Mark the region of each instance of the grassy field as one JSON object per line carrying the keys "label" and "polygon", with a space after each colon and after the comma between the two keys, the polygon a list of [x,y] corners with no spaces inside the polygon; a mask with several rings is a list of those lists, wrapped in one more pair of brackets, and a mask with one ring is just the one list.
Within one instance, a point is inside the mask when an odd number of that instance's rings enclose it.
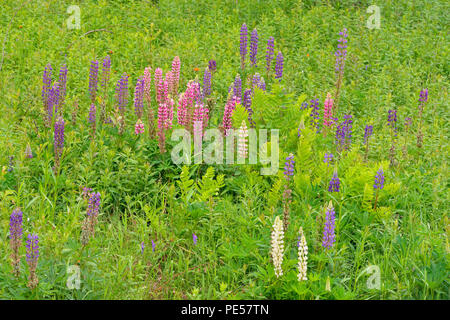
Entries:
{"label": "grassy field", "polygon": [[[3,0],[0,9],[0,40],[2,44],[0,82],[0,299],[449,299],[448,139],[449,3],[443,0],[388,0],[368,1],[258,0],[91,1]],[[136,135],[133,128],[136,122],[133,100],[137,81],[147,67],[169,71],[176,55],[181,61],[179,93],[185,92],[189,79],[204,83],[204,71],[211,59],[217,62],[210,95],[208,128],[221,127],[230,85],[240,73],[243,88],[252,88],[248,80],[257,72],[265,78],[266,90],[254,89],[252,99],[253,118],[258,129],[280,129],[279,168],[277,175],[260,175],[261,165],[219,165],[193,164],[183,169],[172,161],[170,152],[175,143],[167,140],[167,152],[160,153],[158,138],[150,138],[146,121],[144,134]],[[65,105],[60,114],[65,121],[65,140],[59,170],[55,170],[54,129],[46,126],[42,92],[44,67],[50,62],[56,82],[61,65],[68,65]],[[351,141],[343,150],[335,140],[337,125],[324,126],[324,102],[329,91],[335,99],[336,86],[335,63],[339,34],[345,27],[348,33],[347,56],[339,98],[334,114],[340,124],[346,115],[353,115]],[[108,54],[111,59],[111,75],[106,96],[98,94],[95,132],[87,118],[91,107],[89,88],[91,60],[101,63]],[[276,216],[290,216],[284,235],[283,276],[276,277],[270,240]],[[86,245],[82,244],[83,223],[87,216],[89,195],[83,195],[83,187],[100,193],[101,203],[94,235]],[[252,66],[247,54],[245,69],[241,70],[240,31],[243,22],[248,26],[248,43],[253,29],[257,29],[259,40],[256,66]],[[18,277],[13,274],[10,216],[17,207],[23,212],[23,233],[19,240]],[[129,74],[124,133],[118,131],[115,94],[115,85],[123,73]],[[36,273],[39,283],[33,290],[28,287],[30,271],[26,257],[26,239],[32,232],[40,237]],[[282,51],[284,64],[281,82],[265,70],[267,41],[272,35],[275,40],[275,56]],[[307,280],[297,280],[297,245],[301,226],[308,246]],[[335,211],[335,244],[327,250],[323,245],[325,211],[331,200]],[[80,29],[67,28],[67,8],[72,5],[80,6]],[[374,3],[380,8],[380,28],[369,29],[367,8]],[[284,176],[285,159],[291,152],[295,158],[294,172],[288,181]],[[340,192],[328,192],[334,169],[340,178]],[[384,189],[372,188],[380,166],[385,174]],[[150,109],[158,116],[152,79],[152,104],[144,103],[144,114]],[[318,134],[315,127],[311,99],[318,99]],[[429,95],[420,119],[420,94],[427,87]],[[388,125],[388,110],[397,111],[396,130]],[[103,103],[113,123],[102,123],[99,114]],[[373,125],[366,162],[365,126]],[[232,126],[238,129],[243,119],[236,108]],[[71,286],[77,269],[81,272],[79,290]],[[173,129],[181,127],[177,122],[178,100],[176,96]],[[335,155],[332,164],[324,163],[325,153]],[[419,133],[424,134],[422,147],[416,141]],[[286,190],[292,190],[291,203],[286,200]],[[29,144],[33,157],[27,157],[26,150]],[[409,116],[411,125],[404,124]]]}

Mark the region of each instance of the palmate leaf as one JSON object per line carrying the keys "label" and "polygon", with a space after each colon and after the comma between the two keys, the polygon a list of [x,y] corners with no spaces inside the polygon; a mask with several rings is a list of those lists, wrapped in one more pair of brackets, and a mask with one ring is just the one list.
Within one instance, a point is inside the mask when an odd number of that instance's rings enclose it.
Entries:
{"label": "palmate leaf", "polygon": [[250,126],[248,119],[248,113],[246,109],[241,104],[237,104],[232,116],[232,122],[233,128],[237,129],[241,127],[242,123],[244,120],[248,129]]}

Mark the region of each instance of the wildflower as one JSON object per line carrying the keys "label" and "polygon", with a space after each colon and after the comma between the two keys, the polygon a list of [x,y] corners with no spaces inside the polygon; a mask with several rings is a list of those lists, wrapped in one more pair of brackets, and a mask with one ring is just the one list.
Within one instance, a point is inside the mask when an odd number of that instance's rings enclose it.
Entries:
{"label": "wildflower", "polygon": [[141,118],[143,114],[143,107],[144,89],[145,83],[144,78],[138,78],[135,89],[134,104],[135,109],[135,113],[138,119],[142,119]]}
{"label": "wildflower", "polygon": [[39,281],[38,280],[36,273],[37,264],[39,256],[39,237],[35,234],[28,234],[28,238],[26,244],[26,259],[30,272],[28,286],[31,290],[37,287]]}
{"label": "wildflower", "polygon": [[47,112],[47,116],[46,125],[50,127],[53,117],[54,114],[57,114],[58,110],[59,100],[60,91],[58,82],[56,82],[50,89],[48,93]]}
{"label": "wildflower", "polygon": [[141,254],[144,254],[145,246],[144,240],[143,243],[142,241],[140,246],[141,248]]}
{"label": "wildflower", "polygon": [[247,27],[245,23],[243,23],[241,27],[240,36],[240,46],[241,64],[241,68],[244,69],[245,67],[245,60],[247,52]]}
{"label": "wildflower", "polygon": [[311,111],[310,115],[311,121],[311,125],[316,128],[316,131],[318,134],[319,130],[319,122],[320,118],[319,111],[319,99],[315,99],[311,100],[311,106],[310,104]]}
{"label": "wildflower", "polygon": [[330,93],[327,93],[327,95],[326,99],[324,103],[324,127],[331,127],[333,124],[332,118],[333,116],[333,100]]}
{"label": "wildflower", "polygon": [[369,148],[369,139],[373,133],[373,126],[371,125],[366,125],[365,130],[364,141],[365,147],[366,145],[364,161],[367,162],[368,158]]}
{"label": "wildflower", "polygon": [[290,208],[292,190],[290,186],[290,177],[293,176],[294,172],[294,163],[295,165],[294,157],[292,153],[290,153],[286,159],[284,170],[284,174],[286,182],[284,186],[283,199],[283,223],[284,229],[286,232],[289,224]]}
{"label": "wildflower", "polygon": [[96,98],[98,81],[98,70],[99,66],[98,61],[95,61],[95,60],[91,62],[90,73],[89,90],[91,98],[92,103],[94,103]]}
{"label": "wildflower", "polygon": [[156,246],[156,245],[154,241],[152,240],[151,239],[152,245],[152,250],[154,253]]}
{"label": "wildflower", "polygon": [[330,249],[333,245],[335,242],[335,232],[334,234],[335,226],[335,212],[331,201],[330,200],[326,213],[325,222],[322,241],[322,246],[326,249]]}
{"label": "wildflower", "polygon": [[375,177],[374,186],[373,186],[376,190],[376,194],[374,208],[375,210],[377,206],[378,197],[379,195],[379,191],[383,189],[384,185],[384,179],[385,181],[383,169],[380,167]]}
{"label": "wildflower", "polygon": [[271,246],[271,254],[276,276],[278,278],[283,275],[282,265],[284,249],[284,235],[283,226],[282,222],[278,216],[275,219],[273,226]]}
{"label": "wildflower", "polygon": [[275,73],[275,79],[279,79],[280,82],[283,74],[283,66],[284,60],[283,56],[281,52],[279,52],[276,58]]}
{"label": "wildflower", "polygon": [[419,122],[417,134],[417,147],[420,148],[422,147],[423,143],[422,123],[423,110],[424,110],[425,105],[428,100],[428,89],[422,89],[420,93],[419,102],[419,113],[418,111]]}
{"label": "wildflower", "polygon": [[223,127],[225,131],[225,135],[227,135],[227,130],[231,129],[232,127],[232,116],[237,104],[241,103],[239,98],[235,96],[230,100],[226,103],[224,111],[223,120]]}
{"label": "wildflower", "polygon": [[274,56],[274,39],[271,35],[271,38],[270,36],[267,43],[266,58],[266,65],[267,73],[269,74],[271,66],[272,61]]}
{"label": "wildflower", "polygon": [[334,157],[332,153],[325,153],[324,158],[324,163],[328,164],[327,165],[327,168],[333,160]]}
{"label": "wildflower", "polygon": [[[179,84],[180,76],[180,69],[181,65],[180,58],[177,56],[175,56],[172,63],[172,67],[173,83],[173,96],[176,96],[178,93]],[[156,77],[155,80],[156,82]]]}
{"label": "wildflower", "polygon": [[336,169],[333,174],[333,176],[331,180],[330,181],[328,191],[331,192],[339,192],[340,190],[340,180],[338,177]]}
{"label": "wildflower", "polygon": [[340,91],[343,79],[345,63],[347,55],[347,38],[348,36],[346,27],[339,33],[340,37],[338,41],[338,48],[335,54],[336,60],[335,65],[336,83],[335,104],[335,108],[337,109]]}
{"label": "wildflower", "polygon": [[125,115],[126,107],[128,103],[128,76],[125,72],[119,80],[116,86],[116,100],[118,109],[120,114],[119,123],[119,134],[122,134],[124,130],[125,124]]}
{"label": "wildflower", "polygon": [[10,244],[12,252],[11,259],[12,257],[13,272],[15,276],[19,276],[20,270],[19,268],[20,260],[19,250],[22,242],[22,236],[23,232],[22,228],[23,220],[23,212],[18,208],[12,211],[10,218]]}
{"label": "wildflower", "polygon": [[307,279],[307,268],[308,252],[308,248],[302,227],[300,227],[299,230],[299,234],[297,246],[298,246],[298,281],[306,281]]}
{"label": "wildflower", "polygon": [[243,105],[245,108],[248,114],[248,120],[251,127],[254,128],[255,126],[255,124],[252,118],[253,112],[252,107],[251,109],[252,99],[252,89],[246,89],[244,93],[243,101]]}
{"label": "wildflower", "polygon": [[64,100],[66,95],[66,90],[67,74],[68,70],[66,64],[63,64],[60,70],[58,82],[60,90],[57,109],[61,112],[62,112],[62,108],[64,104]]}
{"label": "wildflower", "polygon": [[31,148],[29,144],[27,144],[25,152],[25,155],[26,157],[31,159],[32,157],[33,159],[33,154]]}
{"label": "wildflower", "polygon": [[336,127],[336,141],[338,152],[340,152],[343,150],[347,150],[350,148],[352,135],[352,125],[353,121],[351,115],[344,115],[344,121]]}
{"label": "wildflower", "polygon": [[215,60],[210,60],[208,64],[208,68],[211,73],[215,73],[217,69],[216,62]]}
{"label": "wildflower", "polygon": [[54,132],[54,142],[55,164],[55,172],[59,172],[58,171],[60,164],[60,159],[62,155],[64,147],[64,131],[65,123],[63,118],[59,116],[55,123]]}
{"label": "wildflower", "polygon": [[257,66],[256,60],[257,56],[258,42],[258,36],[256,28],[252,31],[251,35],[250,52],[250,60],[253,66]]}
{"label": "wildflower", "polygon": [[284,170],[285,179],[288,181],[289,181],[291,176],[293,176],[294,172],[294,163],[295,165],[294,157],[292,153],[290,153],[286,159]]}
{"label": "wildflower", "polygon": [[111,60],[109,55],[107,55],[104,59],[102,63],[101,83],[100,84],[103,90],[103,100],[106,101],[107,95],[107,89],[110,78],[111,66]]}
{"label": "wildflower", "polygon": [[96,192],[91,192],[93,193],[89,193],[88,207],[86,213],[86,217],[83,222],[82,229],[81,241],[84,247],[89,241],[89,239],[94,237],[95,233],[95,225],[97,224],[98,218],[99,209],[100,207],[101,197],[100,193]]}
{"label": "wildflower", "polygon": [[138,135],[144,133],[144,130],[145,132],[143,121],[142,123],[141,119],[138,119],[135,125],[135,134]]}
{"label": "wildflower", "polygon": [[10,155],[12,156],[9,156],[8,168],[7,170],[8,172],[12,172],[14,169],[14,156]]}
{"label": "wildflower", "polygon": [[197,245],[197,240],[198,238],[195,234],[195,233],[192,234],[193,238],[193,241],[194,245]]}
{"label": "wildflower", "polygon": [[240,129],[239,127],[238,137],[239,135],[238,142],[238,157],[244,161],[245,164],[245,160],[248,156],[248,149],[247,142],[248,132],[245,120],[243,120]]}
{"label": "wildflower", "polygon": [[242,90],[242,84],[241,79],[239,74],[237,74],[234,83],[234,96],[238,97],[240,99],[242,98],[242,94],[241,96]]}
{"label": "wildflower", "polygon": [[95,137],[96,127],[96,107],[94,103],[92,103],[90,107],[88,122],[91,124],[91,133],[93,139]]}
{"label": "wildflower", "polygon": [[209,70],[209,68],[206,68],[204,73],[203,84],[203,96],[206,97],[210,96],[211,94],[211,74]]}

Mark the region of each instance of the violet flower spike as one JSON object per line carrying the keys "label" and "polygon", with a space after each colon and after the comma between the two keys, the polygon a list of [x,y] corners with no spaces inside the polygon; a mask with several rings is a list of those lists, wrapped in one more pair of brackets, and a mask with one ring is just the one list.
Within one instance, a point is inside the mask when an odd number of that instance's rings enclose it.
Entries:
{"label": "violet flower spike", "polygon": [[275,79],[279,79],[280,82],[283,74],[283,66],[284,60],[283,56],[281,52],[279,52],[276,58],[275,73]]}
{"label": "violet flower spike", "polygon": [[250,54],[250,60],[253,66],[257,67],[257,58],[258,40],[258,36],[256,28],[252,31],[251,35]]}
{"label": "violet flower spike", "polygon": [[241,28],[240,35],[240,46],[241,64],[241,68],[244,69],[245,67],[245,60],[247,52],[247,35],[248,37],[247,31],[247,27],[245,23],[243,23]]}

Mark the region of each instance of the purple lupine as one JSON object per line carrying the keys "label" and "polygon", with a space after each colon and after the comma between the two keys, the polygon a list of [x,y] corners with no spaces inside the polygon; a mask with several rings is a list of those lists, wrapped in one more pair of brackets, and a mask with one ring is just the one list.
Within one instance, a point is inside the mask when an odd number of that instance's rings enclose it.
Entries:
{"label": "purple lupine", "polygon": [[259,86],[257,87],[264,91],[266,90],[266,86],[264,78],[261,78],[261,80],[259,82],[257,86]]}
{"label": "purple lupine", "polygon": [[266,58],[266,65],[267,73],[269,73],[271,68],[271,64],[274,56],[274,39],[271,35],[271,38],[270,36],[267,43]]}
{"label": "purple lupine", "polygon": [[252,118],[253,113],[253,109],[251,108],[252,102],[252,89],[246,89],[244,93],[243,100],[243,105],[245,108],[248,114],[248,120],[250,124],[250,125],[253,129],[255,126],[255,124]]}
{"label": "purple lupine", "polygon": [[427,88],[421,90],[419,100],[419,108],[418,106],[419,111],[418,113],[419,121],[417,133],[417,147],[420,148],[422,147],[423,143],[422,123],[422,119],[424,107],[426,103],[428,100],[428,90]]}
{"label": "purple lupine", "polygon": [[54,142],[55,164],[55,168],[54,166],[55,173],[57,173],[59,168],[60,163],[60,159],[63,151],[64,145],[64,134],[65,124],[64,119],[60,116],[58,118],[55,123],[54,132]]}
{"label": "purple lupine", "polygon": [[197,245],[197,242],[198,238],[195,234],[195,233],[192,234],[193,238],[193,241],[194,245]]}
{"label": "purple lupine", "polygon": [[241,64],[241,68],[244,69],[245,67],[245,60],[247,52],[247,38],[248,34],[247,27],[245,23],[243,23],[241,27],[240,34],[240,46]]}
{"label": "purple lupine", "polygon": [[280,82],[283,74],[283,67],[284,59],[282,54],[280,50],[276,58],[275,73],[275,79],[279,79]]}
{"label": "purple lupine", "polygon": [[141,118],[143,114],[143,109],[144,89],[145,83],[143,78],[138,78],[135,89],[134,101],[135,113],[138,119],[142,119]]}
{"label": "purple lupine", "polygon": [[28,287],[33,290],[38,284],[38,279],[36,275],[36,271],[39,254],[39,237],[35,234],[28,234],[26,245],[26,260],[29,267],[29,271],[30,271]]}
{"label": "purple lupine", "polygon": [[379,190],[383,189],[384,185],[384,179],[385,181],[383,169],[381,167],[377,172],[376,176],[375,177],[374,185],[374,189],[379,189]]}
{"label": "purple lupine", "polygon": [[217,69],[216,61],[214,60],[210,60],[208,64],[208,68],[211,73],[215,73]]}
{"label": "purple lupine", "polygon": [[89,89],[91,100],[93,102],[95,102],[96,95],[97,93],[98,77],[98,73],[99,65],[98,61],[95,60],[91,62],[90,70]]}
{"label": "purple lupine", "polygon": [[116,87],[116,99],[118,107],[121,112],[125,112],[125,109],[128,103],[128,76],[125,72],[119,80]]}
{"label": "purple lupine", "polygon": [[51,63],[47,64],[44,70],[43,77],[42,96],[43,103],[45,110],[47,110],[48,98],[49,92],[51,87],[52,79],[52,68]]}
{"label": "purple lupine", "polygon": [[327,209],[326,213],[325,222],[322,241],[322,246],[327,250],[332,248],[335,242],[335,212],[333,206],[329,206]]}
{"label": "purple lupine", "polygon": [[145,245],[144,241],[143,241],[140,246],[141,248],[141,254],[144,254],[145,246]]}
{"label": "purple lupine", "polygon": [[9,157],[8,167],[7,171],[9,172],[12,172],[14,169],[14,156],[12,155],[10,156]]}
{"label": "purple lupine", "polygon": [[259,73],[255,73],[252,78],[252,91],[254,87],[257,87],[261,80],[261,77]]}
{"label": "purple lupine", "polygon": [[388,113],[388,126],[395,130],[396,129],[397,115],[397,110],[389,110]]}
{"label": "purple lupine", "polygon": [[352,115],[344,115],[344,121],[337,126],[336,131],[336,141],[338,152],[340,152],[343,150],[347,150],[350,148],[352,135],[352,125],[353,121],[352,119]]}
{"label": "purple lupine", "polygon": [[309,107],[308,102],[306,102],[306,101],[302,103],[300,107],[300,110],[304,110],[308,108]]}
{"label": "purple lupine", "polygon": [[152,245],[152,250],[154,253],[156,246],[156,245],[154,241],[152,240],[151,239]]}
{"label": "purple lupine", "polygon": [[426,88],[424,89],[422,89],[420,93],[419,102],[424,103],[428,101],[428,89]]}
{"label": "purple lupine", "polygon": [[59,99],[60,91],[58,82],[55,82],[53,86],[50,89],[48,94],[47,113],[47,118],[48,124],[50,124],[52,120],[54,115],[56,115],[58,111]]}
{"label": "purple lupine", "polygon": [[333,174],[333,176],[331,180],[330,181],[328,191],[331,192],[339,192],[340,190],[340,180],[337,174],[337,173],[336,169]]}
{"label": "purple lupine", "polygon": [[89,122],[91,126],[91,130],[92,138],[94,138],[96,130],[96,114],[97,110],[95,104],[93,103],[92,102],[90,107],[88,121]]}
{"label": "purple lupine", "polygon": [[62,107],[63,107],[66,94],[66,90],[67,76],[68,70],[66,64],[63,64],[60,70],[58,83],[59,85],[59,90],[60,90],[58,102],[58,109],[61,113],[62,111]]}
{"label": "purple lupine", "polygon": [[10,218],[10,245],[12,250],[12,254],[11,258],[12,258],[13,271],[14,275],[18,276],[20,272],[20,258],[19,249],[21,245],[22,241],[22,237],[23,231],[22,227],[23,225],[23,212],[18,208],[12,211]]}
{"label": "purple lupine", "polygon": [[327,164],[327,168],[333,160],[334,157],[332,153],[325,153],[323,162]]}
{"label": "purple lupine", "polygon": [[373,133],[373,126],[371,125],[366,125],[365,130],[364,140],[364,144],[367,145],[369,140],[369,139]]}
{"label": "purple lupine", "polygon": [[257,67],[257,58],[258,40],[258,36],[256,28],[252,31],[251,35],[250,52],[250,60],[253,66]]}
{"label": "purple lupine", "polygon": [[88,202],[88,206],[86,214],[90,217],[94,217],[98,216],[100,204],[101,196],[99,192],[93,192],[92,194],[91,192]]}
{"label": "purple lupine", "polygon": [[234,92],[234,96],[238,97],[241,101],[242,97],[242,82],[239,74],[237,74],[234,83],[233,90]]}
{"label": "purple lupine", "polygon": [[[109,55],[107,55],[104,59],[102,63],[102,69],[100,86],[102,87],[104,92],[106,92],[108,84],[110,78],[111,64],[111,60]],[[103,97],[104,99],[107,97]]]}
{"label": "purple lupine", "polygon": [[204,73],[203,82],[203,96],[206,97],[210,96],[211,94],[211,76],[210,69],[208,68],[206,68]]}
{"label": "purple lupine", "polygon": [[27,146],[25,150],[25,156],[30,159],[33,158],[33,153],[29,144],[27,144]]}
{"label": "purple lupine", "polygon": [[315,129],[316,127],[316,132],[319,133],[319,122],[320,118],[319,111],[320,110],[319,103],[319,99],[317,98],[318,99],[313,99],[309,102],[311,102],[310,106],[311,110],[310,116],[311,120],[310,119],[311,124]]}
{"label": "purple lupine", "polygon": [[335,65],[335,69],[337,75],[342,74],[344,70],[345,62],[347,55],[347,41],[348,43],[347,36],[348,38],[347,29],[345,28],[340,32],[339,33],[340,37],[338,40],[338,49],[335,53],[336,60]]}
{"label": "purple lupine", "polygon": [[286,159],[284,170],[284,175],[286,180],[289,181],[291,176],[293,176],[294,172],[294,166],[295,162],[293,154],[291,153]]}

